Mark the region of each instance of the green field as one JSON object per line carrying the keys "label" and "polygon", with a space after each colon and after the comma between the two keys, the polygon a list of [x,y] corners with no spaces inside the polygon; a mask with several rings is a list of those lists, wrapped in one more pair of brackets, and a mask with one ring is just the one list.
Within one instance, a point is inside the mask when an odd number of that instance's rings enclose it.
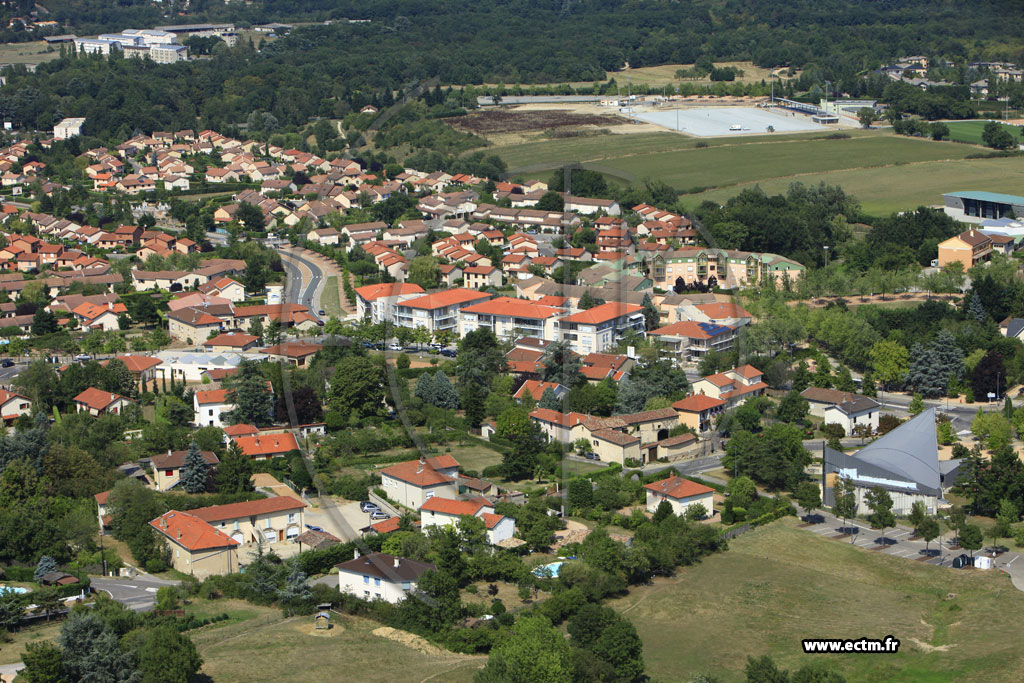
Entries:
{"label": "green field", "polygon": [[941,203],[941,192],[964,188],[964,179],[969,176],[971,187],[1008,191],[1019,185],[1019,176],[1005,171],[1020,165],[1009,159],[971,161],[971,172],[966,174],[962,165],[948,163],[978,152],[978,148],[949,142],[937,143],[926,139],[899,137],[880,131],[852,131],[849,139],[822,139],[821,134],[784,136],[754,136],[742,139],[705,140],[707,147],[696,148],[697,140],[670,133],[606,136],[525,144],[495,149],[506,160],[513,175],[531,175],[544,178],[550,170],[568,161],[578,161],[621,182],[635,182],[647,178],[661,179],[687,195],[682,198],[689,207],[706,198],[720,201],[755,183],[769,192],[783,191],[794,181],[816,184],[821,181],[838,184],[858,197],[867,211],[887,213],[896,209]]}
{"label": "green field", "polygon": [[[982,144],[982,133],[987,121],[947,121],[946,124],[950,130],[950,139],[961,142],[980,145]],[[1020,127],[1003,124],[1002,127],[1009,131],[1016,141],[1021,142],[1021,131]]]}
{"label": "green field", "polygon": [[[747,656],[771,655],[780,666],[794,669],[809,663],[828,664],[852,682],[886,681],[1019,681],[1024,659],[1016,629],[1011,626],[1024,605],[1024,594],[1014,589],[1006,576],[991,572],[959,572],[859,549],[797,529],[795,519],[789,518],[730,541],[730,549],[649,587],[633,588],[628,596],[611,603],[633,621],[644,643],[644,658],[652,681],[686,680],[697,673],[711,673],[726,681],[741,681]],[[883,638],[889,634],[901,640],[899,654],[802,655],[802,638]]]}
{"label": "green field", "polygon": [[282,620],[279,610],[265,609],[258,618],[213,629],[207,627],[189,633],[203,658],[202,673],[217,682],[286,681],[318,683],[325,680],[354,680],[372,682],[419,682],[437,675],[435,680],[456,681],[471,681],[474,672],[485,663],[486,657],[471,657],[444,652],[427,654],[412,647],[372,634],[381,624],[357,617],[332,615],[336,626],[328,633],[314,631],[311,615]]}
{"label": "green field", "polygon": [[[791,182],[798,181],[808,184],[826,183],[840,186],[858,199],[866,212],[875,215],[886,215],[895,211],[942,204],[942,193],[969,189],[1018,194],[1024,181],[1024,166],[1018,158],[964,160],[954,164],[953,160],[929,162],[875,169],[854,169],[782,178],[775,178],[681,197],[685,206],[690,209],[706,199],[722,203],[745,187],[758,185],[767,193],[785,192]],[[963,145],[966,150],[978,150]]]}

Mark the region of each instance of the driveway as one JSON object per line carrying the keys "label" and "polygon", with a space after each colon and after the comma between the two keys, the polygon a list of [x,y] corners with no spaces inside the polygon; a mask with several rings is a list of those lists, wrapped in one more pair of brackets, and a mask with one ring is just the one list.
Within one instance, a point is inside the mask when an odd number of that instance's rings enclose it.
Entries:
{"label": "driveway", "polygon": [[370,524],[369,515],[360,511],[359,502],[334,499],[328,496],[321,496],[317,501],[321,507],[314,509],[307,509],[304,515],[306,524],[317,526],[334,535],[342,541],[347,542],[360,538],[359,530]]}
{"label": "driveway", "polygon": [[134,611],[149,611],[155,604],[157,590],[161,587],[178,585],[179,581],[171,581],[162,579],[146,574],[141,574],[133,578],[125,577],[108,578],[104,577],[91,577],[91,584],[94,589],[103,591],[109,594],[111,598]]}

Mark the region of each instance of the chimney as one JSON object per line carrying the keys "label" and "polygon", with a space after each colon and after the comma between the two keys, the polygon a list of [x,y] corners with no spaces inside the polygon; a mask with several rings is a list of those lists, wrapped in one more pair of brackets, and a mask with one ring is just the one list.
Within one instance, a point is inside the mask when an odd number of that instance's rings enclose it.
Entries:
{"label": "chimney", "polygon": [[180,528],[177,531],[177,538],[180,539],[181,539],[182,535]]}
{"label": "chimney", "polygon": [[354,550],[354,555],[353,559],[359,559],[360,555],[360,551],[357,549]]}
{"label": "chimney", "polygon": [[400,566],[400,558],[396,556],[395,558],[394,556],[394,567],[397,568]]}

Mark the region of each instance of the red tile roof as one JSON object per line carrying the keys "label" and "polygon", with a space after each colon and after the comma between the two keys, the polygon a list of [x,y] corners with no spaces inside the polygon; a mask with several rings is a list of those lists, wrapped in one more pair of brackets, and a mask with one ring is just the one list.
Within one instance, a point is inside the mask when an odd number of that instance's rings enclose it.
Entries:
{"label": "red tile roof", "polygon": [[355,289],[356,293],[366,301],[374,301],[380,297],[395,296],[407,294],[421,294],[425,292],[419,285],[408,283],[380,283],[382,284],[367,285]]}
{"label": "red tile roof", "polygon": [[737,304],[729,302],[716,302],[696,305],[696,308],[713,320],[736,318],[748,318],[752,315]]}
{"label": "red tile roof", "polygon": [[217,404],[227,404],[229,390],[225,389],[214,389],[212,390],[203,390],[195,392],[195,398],[198,405]]}
{"label": "red tile roof", "polygon": [[447,455],[428,459],[424,461],[414,460],[395,464],[381,470],[381,474],[400,480],[418,487],[424,487],[456,482],[455,478],[442,474],[439,470],[459,466],[453,457]]}
{"label": "red tile roof", "polygon": [[107,491],[101,492],[94,495],[94,497],[99,505],[106,505],[111,491]]}
{"label": "red tile roof", "polygon": [[231,333],[223,333],[211,338],[204,342],[205,346],[245,347],[258,342],[260,337],[243,333],[233,332]]}
{"label": "red tile roof", "polygon": [[400,517],[392,517],[390,518],[371,525],[371,526],[377,533],[384,534],[398,530],[400,525]]}
{"label": "red tile roof", "polygon": [[552,382],[545,382],[537,380],[527,380],[514,395],[514,398],[522,399],[528,392],[535,400],[540,401],[545,390],[550,388],[557,393],[559,388],[563,388],[560,384]]}
{"label": "red tile roof", "polygon": [[134,373],[140,373],[152,368],[163,363],[160,359],[147,356],[135,355],[125,355],[123,356],[116,356],[114,360],[119,360],[124,363],[128,370]]}
{"label": "red tile roof", "polygon": [[191,512],[198,518],[209,523],[259,515],[302,509],[307,507],[306,503],[291,496],[286,495],[228,504],[199,508]]}
{"label": "red tile roof", "polygon": [[563,322],[579,323],[586,324],[598,324],[612,320],[642,310],[642,306],[633,304],[628,304],[616,302],[609,302],[578,313],[563,318]]}
{"label": "red tile roof", "polygon": [[462,310],[469,313],[474,313],[515,317],[535,319],[546,319],[562,313],[564,309],[541,305],[532,302],[506,297],[499,297],[491,300],[468,306]]}
{"label": "red tile roof", "polygon": [[170,511],[150,522],[151,526],[159,532],[176,543],[192,551],[217,548],[234,547],[241,544],[214,528],[194,514],[176,511]]}
{"label": "red tile roof", "polygon": [[645,486],[644,488],[667,497],[677,499],[681,499],[699,495],[713,494],[714,490],[701,484],[674,475],[666,479],[654,482]]}
{"label": "red tile roof", "polygon": [[453,516],[460,516],[465,515],[474,516],[483,508],[483,504],[478,501],[474,501],[454,500],[435,496],[428,499],[418,509]]}
{"label": "red tile roof", "polygon": [[298,449],[298,445],[294,435],[289,432],[288,433],[269,435],[265,434],[237,437],[235,441],[243,453],[251,457],[260,457],[277,455]]}
{"label": "red tile roof", "polygon": [[495,528],[505,517],[503,515],[485,512],[481,516],[486,528],[491,529]]}
{"label": "red tile roof", "polygon": [[762,371],[749,364],[745,364],[745,365],[734,368],[732,371],[747,379],[752,379],[763,375]]}
{"label": "red tile roof", "polygon": [[672,404],[672,407],[681,412],[693,412],[697,413],[711,409],[724,406],[725,402],[720,399],[710,397],[704,394],[696,394],[680,400]]}
{"label": "red tile roof", "polygon": [[490,294],[484,293],[477,290],[461,288],[455,288],[400,302],[400,306],[429,310],[433,310],[472,301],[490,298]]}
{"label": "red tile roof", "polygon": [[275,345],[265,348],[259,351],[264,354],[285,356],[289,358],[301,358],[313,355],[320,351],[322,347],[320,344],[316,344],[297,342],[292,342]]}
{"label": "red tile roof", "polygon": [[94,387],[90,387],[83,391],[73,399],[75,403],[85,405],[89,408],[95,410],[100,411],[104,410],[119,399],[130,401],[132,400],[128,398],[114,393],[102,391]]}
{"label": "red tile roof", "polygon": [[230,437],[253,435],[257,434],[258,430],[255,426],[246,424],[237,424],[224,427],[223,430],[226,435]]}

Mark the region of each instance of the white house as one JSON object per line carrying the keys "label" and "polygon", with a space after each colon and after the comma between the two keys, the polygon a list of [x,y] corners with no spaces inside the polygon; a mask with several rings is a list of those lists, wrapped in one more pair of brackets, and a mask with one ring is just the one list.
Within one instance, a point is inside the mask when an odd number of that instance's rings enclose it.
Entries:
{"label": "white house", "polygon": [[662,501],[668,501],[672,507],[673,514],[679,516],[685,514],[688,508],[700,504],[709,516],[714,513],[713,502],[714,490],[710,488],[687,479],[672,475],[671,477],[646,485],[647,495],[646,509],[650,512],[655,512]]}
{"label": "white house", "polygon": [[840,424],[848,435],[853,435],[854,426],[867,425],[873,431],[877,431],[882,404],[872,398],[849,392],[815,387],[810,387],[801,392],[801,396],[807,400],[809,405],[809,414],[824,419],[825,424]]}
{"label": "white house", "polygon": [[494,508],[486,499],[480,498],[469,500],[455,500],[434,496],[425,501],[419,509],[421,516],[421,524],[423,529],[434,526],[456,526],[462,516],[479,517],[484,523],[488,541],[492,545],[515,535],[515,522],[512,518],[494,513]]}
{"label": "white house", "polygon": [[427,459],[414,460],[398,463],[381,470],[381,486],[385,491],[389,499],[411,509],[419,509],[427,499],[437,496],[455,499],[458,493],[458,463],[450,454]]}
{"label": "white house", "polygon": [[411,591],[415,590],[417,581],[425,572],[435,570],[434,565],[398,557],[383,553],[370,553],[362,557],[357,549],[354,559],[337,565],[340,591],[367,600],[383,600],[396,605]]}
{"label": "white house", "polygon": [[194,407],[194,423],[198,426],[208,426],[223,427],[222,414],[234,410],[234,404],[227,399],[228,390],[222,389],[196,391],[193,397]]}
{"label": "white house", "polygon": [[4,390],[0,390],[0,418],[5,424],[9,424],[22,415],[30,414],[31,410],[31,400],[25,396]]}
{"label": "white house", "polygon": [[68,139],[77,136],[81,134],[81,130],[85,122],[86,118],[65,118],[57,124],[54,128],[53,134],[56,139]]}
{"label": "white house", "polygon": [[[182,468],[188,454],[187,450],[174,451],[168,450],[167,454],[160,454],[152,457],[151,460],[154,473],[154,486],[159,491],[167,491],[176,486],[180,481]],[[217,455],[210,451],[200,451],[201,456],[208,466],[215,468],[219,463]]]}

